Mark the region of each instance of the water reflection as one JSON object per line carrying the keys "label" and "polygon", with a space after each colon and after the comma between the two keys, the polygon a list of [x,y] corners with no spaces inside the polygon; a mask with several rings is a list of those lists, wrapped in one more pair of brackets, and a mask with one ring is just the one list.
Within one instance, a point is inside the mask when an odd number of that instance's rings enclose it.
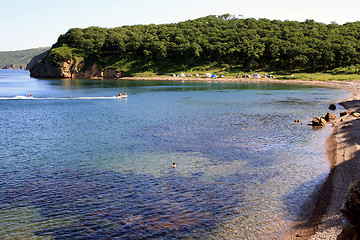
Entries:
{"label": "water reflection", "polygon": [[[41,216],[51,219],[73,219],[73,223],[68,222],[55,224],[55,228],[51,227],[36,231],[34,235],[43,236],[51,235],[54,239],[75,238],[97,239],[102,238],[125,238],[138,239],[159,237],[170,239],[179,237],[183,238],[195,230],[202,232],[214,228],[225,216],[233,214],[233,209],[241,203],[241,195],[239,191],[219,182],[208,183],[203,181],[195,174],[188,177],[183,176],[174,171],[168,173],[160,178],[155,178],[150,175],[130,173],[70,171],[72,170],[59,172],[38,172],[31,181],[26,181],[24,185],[7,190],[1,197],[0,205],[3,210],[27,206],[32,206],[36,208]],[[11,174],[10,176],[2,176],[9,180],[15,175]],[[1,224],[7,224],[6,220],[2,219]]]}

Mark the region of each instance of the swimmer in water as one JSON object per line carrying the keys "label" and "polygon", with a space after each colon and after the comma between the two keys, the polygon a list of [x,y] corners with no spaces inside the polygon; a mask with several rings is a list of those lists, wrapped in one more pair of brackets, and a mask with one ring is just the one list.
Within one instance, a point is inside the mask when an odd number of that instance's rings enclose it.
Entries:
{"label": "swimmer in water", "polygon": [[176,168],[176,163],[174,161],[172,167],[175,168]]}

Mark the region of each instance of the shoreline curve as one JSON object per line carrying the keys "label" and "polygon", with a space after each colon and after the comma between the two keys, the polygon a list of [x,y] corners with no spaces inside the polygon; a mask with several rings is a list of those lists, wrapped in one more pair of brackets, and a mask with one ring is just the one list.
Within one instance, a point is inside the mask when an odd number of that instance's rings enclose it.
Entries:
{"label": "shoreline curve", "polygon": [[[304,221],[290,223],[290,229],[286,231],[283,239],[336,239],[341,232],[344,226],[343,219],[340,208],[346,196],[350,184],[360,178],[360,118],[352,117],[350,114],[336,119],[332,121],[333,132],[326,142],[328,159],[330,163],[330,172],[327,178],[320,188],[314,192],[312,203],[314,210],[308,218]],[[187,82],[228,82],[232,83],[236,82],[243,83],[274,83],[306,85],[344,89],[350,91],[350,96],[338,103],[348,111],[355,112],[360,112],[360,75],[358,80],[336,81],[308,81],[299,79],[289,80],[267,79],[221,78],[213,79],[203,78],[169,77],[160,76],[156,77],[125,77],[120,79],[125,80],[176,81]]]}

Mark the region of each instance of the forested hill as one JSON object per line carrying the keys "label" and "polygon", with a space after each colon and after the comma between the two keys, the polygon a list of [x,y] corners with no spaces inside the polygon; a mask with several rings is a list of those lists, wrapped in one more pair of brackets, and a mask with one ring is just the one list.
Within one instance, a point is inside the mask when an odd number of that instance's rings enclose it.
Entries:
{"label": "forested hill", "polygon": [[225,68],[247,71],[260,69],[274,71],[294,71],[298,70],[311,72],[320,71],[360,64],[360,22],[348,23],[341,25],[335,23],[326,24],[308,20],[302,22],[247,18],[249,19],[240,19],[228,14],[219,16],[210,16],[174,24],[125,26],[111,29],[106,28],[92,27],[84,29],[75,28],[60,36],[46,58],[53,64],[61,67],[63,62],[72,59],[76,62],[84,61],[86,67],[95,64],[102,70],[111,68],[129,73],[148,71],[156,73],[164,73],[178,70],[211,68],[213,66],[221,66]]}
{"label": "forested hill", "polygon": [[26,68],[27,64],[36,56],[50,49],[50,47],[43,47],[41,48],[37,48],[24,50],[12,51],[0,51],[0,69],[3,68]]}

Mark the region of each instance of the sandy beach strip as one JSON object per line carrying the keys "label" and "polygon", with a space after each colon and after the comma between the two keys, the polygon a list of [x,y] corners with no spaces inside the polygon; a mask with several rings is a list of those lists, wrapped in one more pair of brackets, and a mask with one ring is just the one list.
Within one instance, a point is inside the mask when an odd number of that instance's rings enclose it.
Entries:
{"label": "sandy beach strip", "polygon": [[[332,122],[333,130],[331,137],[327,140],[328,154],[331,170],[326,180],[320,188],[313,194],[313,198],[310,204],[314,209],[307,218],[292,224],[292,228],[285,234],[284,239],[336,239],[337,235],[341,233],[344,225],[344,219],[340,211],[341,204],[342,205],[348,190],[349,184],[359,179],[360,175],[360,119],[350,115],[341,117],[337,116],[337,119]],[[158,76],[154,77],[131,77],[122,79],[127,80],[178,81],[185,82],[189,81],[194,82],[223,82],[256,83],[275,83],[307,85],[346,89],[351,93],[350,97],[338,103],[348,111],[353,112],[360,112],[360,80],[344,81],[318,81],[290,80],[283,80],[267,78],[256,79],[250,78],[218,78],[214,79],[206,78],[197,78],[175,77]]]}

